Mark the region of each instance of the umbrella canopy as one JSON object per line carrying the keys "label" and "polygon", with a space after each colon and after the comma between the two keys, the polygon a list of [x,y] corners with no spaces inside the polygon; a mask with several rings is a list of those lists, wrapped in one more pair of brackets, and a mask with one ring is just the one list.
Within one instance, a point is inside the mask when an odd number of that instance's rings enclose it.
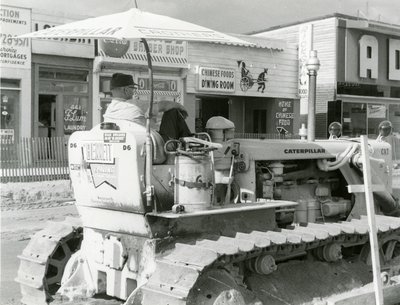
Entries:
{"label": "umbrella canopy", "polygon": [[27,34],[22,35],[19,37],[42,38],[88,38],[129,39],[144,39],[167,40],[202,41],[248,46],[253,44],[232,36],[197,25],[177,19],[166,16],[150,13],[133,8],[124,12],[87,19],[58,26]]}
{"label": "umbrella canopy", "polygon": [[145,192],[147,205],[153,207],[157,210],[155,205],[153,206],[154,192],[154,188],[151,184],[152,176],[152,142],[150,134],[150,120],[152,115],[153,95],[154,90],[153,83],[152,61],[147,39],[158,40],[177,40],[220,43],[237,45],[250,46],[255,44],[200,26],[169,17],[146,12],[133,8],[125,12],[93,18],[66,24],[51,28],[19,36],[29,38],[83,38],[106,39],[139,39],[143,42],[146,52],[149,70],[150,99],[146,122],[146,190]]}

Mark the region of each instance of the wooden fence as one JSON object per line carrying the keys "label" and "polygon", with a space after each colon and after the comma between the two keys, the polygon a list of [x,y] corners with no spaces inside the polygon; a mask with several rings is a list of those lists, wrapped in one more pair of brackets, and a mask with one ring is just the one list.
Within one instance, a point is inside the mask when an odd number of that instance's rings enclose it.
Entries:
{"label": "wooden fence", "polygon": [[54,137],[50,138],[44,137],[38,137],[36,138],[22,138],[12,142],[2,142],[1,147],[0,164],[1,182],[21,182],[42,181],[68,179],[69,177],[67,149],[66,141],[64,137]]}

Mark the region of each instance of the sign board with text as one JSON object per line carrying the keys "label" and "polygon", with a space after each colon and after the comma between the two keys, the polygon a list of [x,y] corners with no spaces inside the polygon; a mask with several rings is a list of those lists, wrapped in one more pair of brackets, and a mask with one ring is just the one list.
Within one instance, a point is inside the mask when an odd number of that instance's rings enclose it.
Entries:
{"label": "sign board with text", "polygon": [[16,36],[31,32],[31,9],[1,5],[0,10],[0,25],[1,29],[0,48],[0,67],[4,68],[8,68],[31,69],[31,52],[30,39],[26,38],[16,38]]}
{"label": "sign board with text", "polygon": [[198,74],[198,91],[217,92],[235,92],[235,80],[236,82],[235,70],[231,69],[216,68],[200,67]]}
{"label": "sign board with text", "polygon": [[276,129],[278,133],[293,133],[293,129],[294,109],[294,101],[292,100],[277,100],[275,103],[274,107],[275,119],[275,129]]}
{"label": "sign board with text", "polygon": [[[102,39],[98,39],[98,51],[96,55],[108,58],[109,62],[123,62],[135,64],[147,64],[147,57],[143,43],[139,40],[126,40]],[[148,40],[148,43],[152,58],[152,62],[154,66],[159,66],[183,68],[187,68],[188,64],[188,55],[187,42],[183,41],[164,41]]]}
{"label": "sign board with text", "polygon": [[311,24],[307,24],[305,25],[301,25],[299,29],[299,42],[298,57],[299,63],[298,74],[298,94],[300,98],[300,114],[304,115],[308,113],[308,89],[309,85],[308,78],[308,71],[306,67],[306,63],[309,57],[312,48],[312,44],[313,40],[312,35],[313,28]]}

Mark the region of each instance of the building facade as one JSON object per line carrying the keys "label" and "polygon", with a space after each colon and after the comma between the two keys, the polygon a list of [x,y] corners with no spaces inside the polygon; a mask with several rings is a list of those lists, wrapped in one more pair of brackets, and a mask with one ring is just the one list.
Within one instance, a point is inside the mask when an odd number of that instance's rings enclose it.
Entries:
{"label": "building facade", "polygon": [[[190,68],[188,72],[186,84],[186,98],[194,108],[195,127],[196,131],[203,131],[210,116],[220,115],[234,121],[237,133],[272,134],[292,134],[298,132],[298,119],[294,114],[299,111],[299,105],[297,93],[297,51],[295,46],[279,40],[267,39],[252,39],[256,46],[247,48],[224,45],[199,43],[190,44],[189,55]],[[240,38],[249,40],[249,38],[240,36]]]}
{"label": "building facade", "polygon": [[51,137],[68,135],[74,131],[84,129],[90,126],[91,121],[92,97],[92,66],[94,55],[94,42],[90,40],[69,40],[65,39],[51,40],[35,40],[15,38],[14,37],[25,33],[50,27],[82,18],[81,16],[67,15],[53,15],[31,7],[20,7],[1,5],[1,14],[2,35],[0,60],[1,74],[1,138],[11,140],[18,137],[47,136]]}
{"label": "building facade", "polygon": [[[153,54],[153,64],[155,100],[172,100],[183,104],[190,114],[187,122],[191,130],[197,132],[205,131],[208,119],[213,116],[222,116],[231,120],[235,123],[236,132],[241,133],[270,134],[292,134],[298,131],[298,118],[293,114],[300,110],[297,95],[297,51],[294,45],[271,39],[253,38],[256,47],[247,47],[219,44],[167,41],[150,41],[150,48]],[[122,45],[115,41],[99,40],[94,64],[93,77],[94,89],[93,124],[101,123],[107,105],[111,100],[109,85],[112,74],[118,72],[130,73],[138,86],[137,94],[140,99],[148,100],[149,94],[147,63],[143,45],[138,41],[130,41]]]}
{"label": "building facade", "polygon": [[316,128],[316,136],[322,138],[327,137],[327,126],[334,121],[342,122],[343,128],[343,134],[349,136],[356,136],[367,133],[370,137],[376,137],[379,123],[384,120],[391,120],[395,132],[400,132],[400,25],[395,25],[337,14],[314,19],[252,33],[256,36],[273,38],[278,37],[297,44],[299,59],[299,71],[298,84],[300,100],[300,109],[301,121],[304,122],[307,114],[308,81],[305,63],[311,49],[317,50],[321,64],[317,79]]}
{"label": "building facade", "polygon": [[[150,91],[146,56],[143,44],[138,41],[121,42],[109,40],[77,39],[19,39],[14,36],[90,17],[73,13],[58,12],[53,9],[37,8],[34,3],[28,1],[32,7],[1,5],[2,38],[1,42],[1,140],[13,141],[20,137],[67,137],[74,131],[89,129],[103,120],[103,115],[111,98],[109,85],[112,74],[118,72],[131,74],[138,85],[137,95],[140,99],[148,100]],[[170,41],[149,41],[153,61],[155,100],[165,99],[181,102],[189,111],[188,124],[192,131],[204,131],[207,120],[212,116],[220,115],[233,120],[239,133],[287,134],[298,133],[298,120],[294,114],[300,110],[297,95],[297,53],[296,46],[272,39],[244,37],[257,43],[253,48],[232,45]]]}

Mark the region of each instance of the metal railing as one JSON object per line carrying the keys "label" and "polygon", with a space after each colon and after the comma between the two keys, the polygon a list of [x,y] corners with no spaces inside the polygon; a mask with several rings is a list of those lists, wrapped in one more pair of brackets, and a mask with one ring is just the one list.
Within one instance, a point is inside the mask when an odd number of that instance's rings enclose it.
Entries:
{"label": "metal railing", "polygon": [[37,137],[35,138],[21,138],[14,141],[2,141],[0,152],[0,172],[1,182],[22,182],[41,181],[69,179],[68,159],[66,141],[64,137],[54,137],[50,138],[44,137]]}

